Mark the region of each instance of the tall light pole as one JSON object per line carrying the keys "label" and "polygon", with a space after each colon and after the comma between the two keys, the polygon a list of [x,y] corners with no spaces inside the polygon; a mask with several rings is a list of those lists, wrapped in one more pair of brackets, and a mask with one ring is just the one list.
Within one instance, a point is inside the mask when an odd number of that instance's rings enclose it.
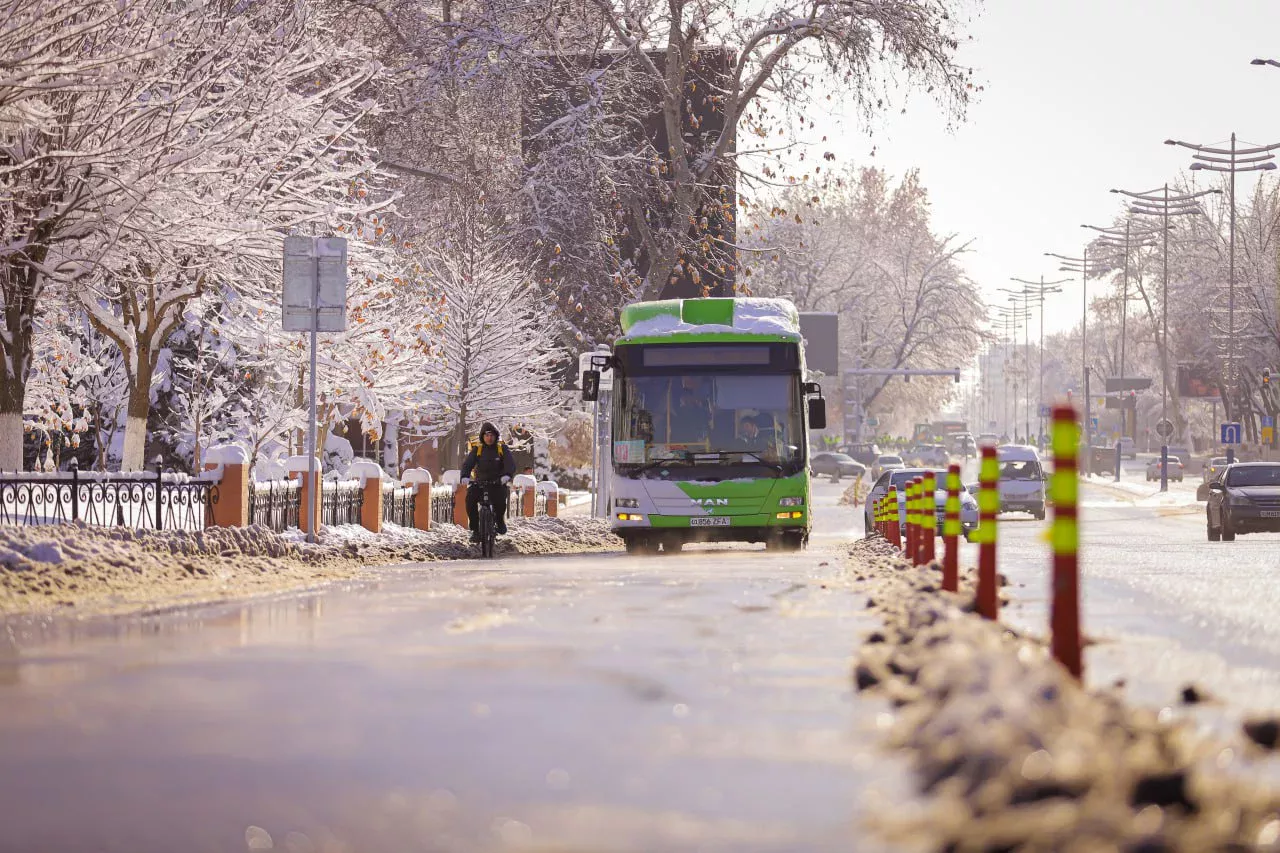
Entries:
{"label": "tall light pole", "polygon": [[1059,285],[1069,283],[1072,279],[1065,279],[1046,283],[1042,274],[1038,282],[1011,277],[1012,281],[1023,284],[1027,290],[1035,293],[1039,304],[1039,347],[1038,364],[1039,380],[1038,403],[1038,419],[1039,425],[1038,436],[1045,435],[1044,418],[1039,408],[1045,404],[1044,395],[1044,315],[1045,295],[1063,292]]}
{"label": "tall light pole", "polygon": [[1074,258],[1055,253],[1044,253],[1048,257],[1054,258],[1062,262],[1059,271],[1080,274],[1082,287],[1082,376],[1084,403],[1084,416],[1083,431],[1087,447],[1092,446],[1091,404],[1089,398],[1089,372],[1087,356],[1087,317],[1088,311],[1087,288],[1087,278],[1105,272],[1105,267],[1100,265],[1090,266],[1087,244],[1080,258]]}
{"label": "tall light pole", "polygon": [[[1030,311],[1025,304],[1021,307],[1016,303],[1023,298],[1023,294],[1005,290],[1010,296],[1011,307],[997,306],[997,313],[1008,322],[1010,333],[1010,348],[1017,349],[1016,334],[1020,320],[1029,335],[1029,320]],[[1018,389],[1018,373],[1016,368],[1013,373],[1014,394],[1010,408],[1010,424],[1012,431],[1016,436],[1016,416]],[[1006,359],[1006,363],[1013,360],[1011,352]],[[1027,416],[1027,427],[1029,433],[1029,410]],[[1029,391],[1029,375],[1026,383]],[[1025,365],[1025,347],[1024,349],[1024,367]]]}
{"label": "tall light pole", "polygon": [[1237,136],[1233,131],[1227,148],[1208,146],[1171,139],[1164,140],[1166,145],[1179,146],[1193,151],[1191,169],[1227,173],[1229,177],[1229,245],[1228,342],[1227,377],[1228,391],[1233,413],[1238,411],[1235,396],[1239,391],[1236,370],[1235,301],[1235,268],[1236,176],[1237,172],[1268,171],[1277,169],[1272,152],[1280,147],[1280,143],[1242,148],[1237,147]]}
{"label": "tall light pole", "polygon": [[[1167,402],[1169,382],[1168,369],[1168,243],[1171,226],[1169,221],[1171,217],[1203,214],[1199,199],[1210,194],[1221,194],[1221,190],[1213,189],[1190,193],[1171,193],[1167,182],[1162,188],[1143,192],[1135,192],[1118,189],[1110,190],[1130,199],[1129,213],[1133,214],[1162,217],[1162,224],[1158,230],[1163,233],[1162,318],[1160,340],[1162,392],[1161,407],[1161,421],[1167,420]],[[1168,490],[1166,466],[1162,464],[1161,491]],[[1162,435],[1162,459],[1167,459],[1168,438]]]}
{"label": "tall light pole", "polygon": [[1134,229],[1132,218],[1126,218],[1123,229],[1119,226],[1105,227],[1084,224],[1080,227],[1096,232],[1101,235],[1094,241],[1111,248],[1123,250],[1122,295],[1121,299],[1120,376],[1124,377],[1126,373],[1127,328],[1126,324],[1129,287],[1130,249],[1154,246],[1153,236],[1158,229]]}

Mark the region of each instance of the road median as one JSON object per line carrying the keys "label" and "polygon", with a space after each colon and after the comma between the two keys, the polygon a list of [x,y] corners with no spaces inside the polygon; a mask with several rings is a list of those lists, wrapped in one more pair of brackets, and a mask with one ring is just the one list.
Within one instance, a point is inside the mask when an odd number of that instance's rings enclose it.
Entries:
{"label": "road median", "polygon": [[1047,645],[976,615],[972,575],[956,594],[943,592],[937,567],[913,568],[884,540],[875,538],[851,546],[848,569],[863,581],[883,625],[861,643],[852,675],[858,689],[884,695],[894,707],[882,720],[891,746],[909,753],[927,807],[907,818],[881,818],[878,827],[893,840],[923,842],[939,850],[1186,851],[1280,849],[1280,793],[1242,782],[1231,773],[1248,758],[1246,745],[1204,738],[1184,724],[1163,721],[1156,711],[1129,708],[1114,692],[1084,690],[1050,655]]}
{"label": "road median", "polygon": [[[305,588],[363,576],[371,566],[470,559],[479,553],[468,542],[466,529],[447,524],[425,531],[389,526],[376,536],[354,525],[323,529],[318,544],[307,544],[297,531],[280,534],[260,525],[243,528],[211,528],[195,532],[141,530],[95,527],[77,524],[0,528],[0,614],[88,613],[122,613],[217,601]],[[500,538],[497,556],[529,554],[563,554],[617,550],[622,547],[603,519],[562,518],[511,519],[509,536]]]}

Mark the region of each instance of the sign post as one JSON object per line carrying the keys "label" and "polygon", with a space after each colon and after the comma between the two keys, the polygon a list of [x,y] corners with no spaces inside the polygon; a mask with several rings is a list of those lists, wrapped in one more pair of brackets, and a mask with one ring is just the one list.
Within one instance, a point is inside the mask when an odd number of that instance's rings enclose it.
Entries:
{"label": "sign post", "polygon": [[309,415],[306,452],[308,457],[307,488],[310,505],[302,510],[308,514],[307,541],[314,543],[316,539],[316,508],[319,498],[317,471],[317,333],[346,331],[347,242],[345,238],[320,238],[290,235],[284,242],[283,287],[283,331],[310,332]]}

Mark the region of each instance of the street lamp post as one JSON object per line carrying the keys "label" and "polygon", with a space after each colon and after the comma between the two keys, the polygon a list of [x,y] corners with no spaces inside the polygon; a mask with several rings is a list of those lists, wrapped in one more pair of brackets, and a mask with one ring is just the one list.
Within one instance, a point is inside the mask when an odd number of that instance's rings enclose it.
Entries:
{"label": "street lamp post", "polygon": [[[1021,297],[1021,293],[1009,296],[1009,301],[1013,303],[1013,307],[997,307],[997,313],[1008,323],[1010,348],[1016,349],[1016,337],[1019,321],[1023,321],[1023,326],[1029,335],[1028,320],[1030,313],[1028,306],[1018,307],[1017,302]],[[1018,373],[1016,368],[1013,373],[1013,383],[1014,393],[1013,398],[1010,402],[1010,413],[1009,424],[1012,428],[1012,432],[1016,435],[1016,416],[1018,389]],[[1013,359],[1011,353],[1007,348],[1006,365]],[[1029,410],[1027,416],[1027,428],[1029,433]],[[1029,375],[1025,386],[1029,392]],[[1025,363],[1025,347],[1024,349],[1024,367]]]}
{"label": "street lamp post", "polygon": [[[1080,227],[1099,233],[1099,237],[1095,238],[1095,242],[1107,247],[1123,251],[1123,267],[1120,318],[1120,350],[1119,375],[1121,379],[1127,376],[1126,369],[1127,337],[1127,319],[1129,296],[1130,251],[1134,248],[1140,248],[1155,245],[1150,239],[1155,230],[1133,229],[1132,218],[1126,218],[1124,228],[1084,225]],[[1132,437],[1136,442],[1136,412],[1135,410],[1131,431],[1126,425],[1125,409],[1120,410],[1122,435],[1133,433]]]}
{"label": "street lamp post", "polygon": [[1045,295],[1063,292],[1059,285],[1068,283],[1071,279],[1063,279],[1058,281],[1046,283],[1042,274],[1038,282],[1011,277],[1012,281],[1023,284],[1027,290],[1036,294],[1039,306],[1039,348],[1038,363],[1039,381],[1038,404],[1038,436],[1043,436],[1045,432],[1044,418],[1040,410],[1044,403],[1044,315]]}
{"label": "street lamp post", "polygon": [[1059,271],[1076,273],[1081,276],[1082,292],[1082,375],[1084,403],[1084,418],[1083,431],[1087,447],[1092,446],[1091,404],[1089,398],[1089,372],[1087,354],[1087,315],[1088,311],[1087,288],[1087,279],[1105,271],[1105,267],[1099,265],[1090,267],[1087,244],[1081,257],[1075,258],[1055,253],[1043,253],[1047,256],[1062,261]]}
{"label": "street lamp post", "polygon": [[[1130,199],[1129,213],[1162,217],[1163,221],[1159,231],[1163,233],[1162,316],[1162,327],[1160,338],[1162,392],[1161,409],[1161,421],[1167,420],[1167,402],[1169,382],[1168,371],[1168,242],[1171,226],[1168,219],[1175,216],[1197,215],[1203,212],[1197,199],[1212,194],[1220,194],[1221,190],[1213,189],[1192,193],[1170,194],[1167,182],[1161,189],[1142,192],[1134,192],[1117,189],[1110,190]],[[1168,491],[1166,463],[1162,462],[1161,491]],[[1168,437],[1162,436],[1162,460],[1167,460]]]}
{"label": "street lamp post", "polygon": [[1234,396],[1239,393],[1236,362],[1235,305],[1235,268],[1236,176],[1237,172],[1268,171],[1277,169],[1272,152],[1280,147],[1280,143],[1242,148],[1237,147],[1237,135],[1233,132],[1230,137],[1229,146],[1225,148],[1208,146],[1171,139],[1164,140],[1166,145],[1179,146],[1193,151],[1191,170],[1220,172],[1229,174],[1229,247],[1227,384],[1233,412],[1238,411],[1239,402]]}

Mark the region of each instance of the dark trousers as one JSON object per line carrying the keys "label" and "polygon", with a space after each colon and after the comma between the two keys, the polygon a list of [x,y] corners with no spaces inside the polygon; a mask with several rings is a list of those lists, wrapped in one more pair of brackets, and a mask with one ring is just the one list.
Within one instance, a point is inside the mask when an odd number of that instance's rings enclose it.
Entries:
{"label": "dark trousers", "polygon": [[499,532],[504,532],[506,528],[506,516],[509,488],[498,482],[481,483],[473,481],[469,484],[466,499],[466,508],[468,516],[470,529],[473,533],[478,533],[478,509],[482,493],[485,489],[489,490],[491,502],[495,513],[496,527]]}

